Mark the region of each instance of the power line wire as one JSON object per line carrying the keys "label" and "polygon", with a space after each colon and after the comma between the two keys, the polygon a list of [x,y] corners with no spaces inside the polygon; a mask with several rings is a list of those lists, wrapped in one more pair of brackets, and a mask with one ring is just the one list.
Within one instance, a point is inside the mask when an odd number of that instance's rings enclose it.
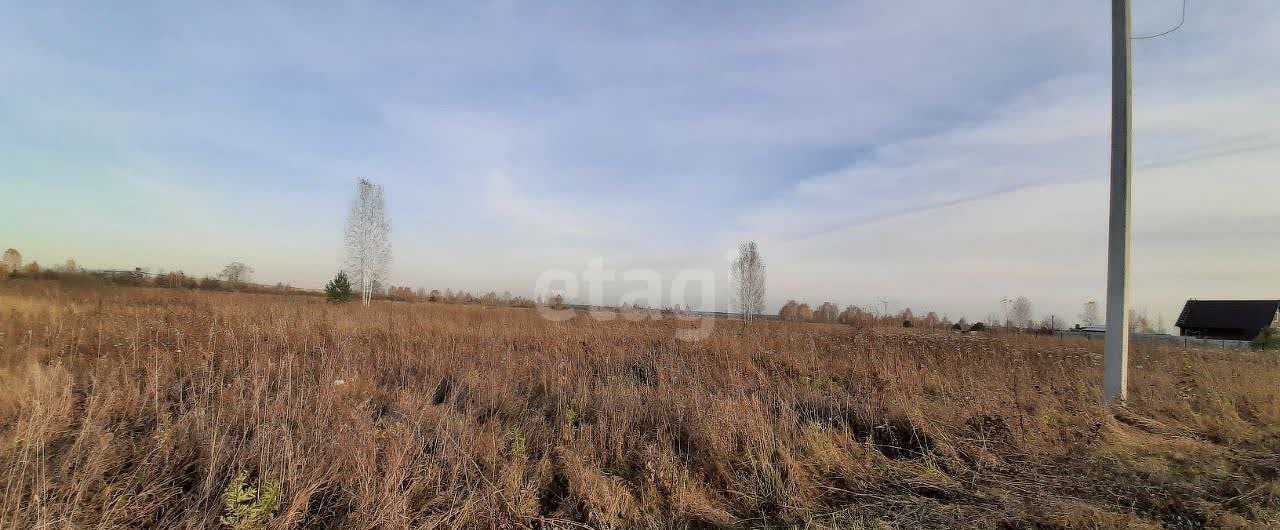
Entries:
{"label": "power line wire", "polygon": [[1187,5],[1189,0],[1183,0],[1179,23],[1172,28],[1161,33],[1143,36],[1131,37],[1131,40],[1141,40],[1152,39],[1164,36],[1174,32],[1181,28],[1185,22]]}
{"label": "power line wire", "polygon": [[[1059,184],[1071,184],[1091,181],[1100,178],[1094,174],[1078,174],[1064,178],[1056,177],[1042,178],[1026,183],[1010,185],[964,197],[938,201],[920,206],[906,207],[856,219],[846,222],[834,223],[804,232],[796,232],[784,233],[780,236],[785,243],[808,240],[838,231],[860,227],[885,221],[1006,195],[1027,189]],[[1232,148],[1209,150],[1215,147],[1223,146],[1225,142],[1217,142],[1206,144],[1190,149],[1191,155],[1147,162],[1134,165],[1134,171],[1166,168],[1203,160],[1215,159],[1256,152],[1280,150],[1280,140]]]}

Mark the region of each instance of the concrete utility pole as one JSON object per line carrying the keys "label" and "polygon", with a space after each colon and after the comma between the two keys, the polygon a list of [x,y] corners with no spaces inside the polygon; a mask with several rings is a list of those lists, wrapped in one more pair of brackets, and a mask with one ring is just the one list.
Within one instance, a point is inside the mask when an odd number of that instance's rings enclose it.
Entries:
{"label": "concrete utility pole", "polygon": [[1131,114],[1130,93],[1131,67],[1130,0],[1112,0],[1112,108],[1110,202],[1105,351],[1104,395],[1107,402],[1123,401],[1127,398],[1129,325],[1128,318],[1128,269],[1130,258],[1131,155]]}

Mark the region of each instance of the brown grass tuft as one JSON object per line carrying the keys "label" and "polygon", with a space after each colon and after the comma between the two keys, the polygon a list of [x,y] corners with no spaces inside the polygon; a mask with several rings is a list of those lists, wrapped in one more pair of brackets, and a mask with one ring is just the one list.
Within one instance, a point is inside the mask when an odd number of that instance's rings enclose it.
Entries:
{"label": "brown grass tuft", "polygon": [[372,308],[328,305],[313,297],[130,288],[9,280],[0,288],[0,528],[217,528],[224,513],[223,494],[239,475],[254,489],[279,482],[281,496],[269,528],[685,528],[740,527],[885,528],[1274,528],[1280,518],[1280,371],[1275,354],[1140,346],[1133,356],[1132,398],[1125,408],[1099,406],[1099,344],[1033,336],[967,336],[913,329],[860,329],[828,324],[718,322],[713,337],[696,344],[675,340],[675,321],[548,322],[528,309],[378,301]]}

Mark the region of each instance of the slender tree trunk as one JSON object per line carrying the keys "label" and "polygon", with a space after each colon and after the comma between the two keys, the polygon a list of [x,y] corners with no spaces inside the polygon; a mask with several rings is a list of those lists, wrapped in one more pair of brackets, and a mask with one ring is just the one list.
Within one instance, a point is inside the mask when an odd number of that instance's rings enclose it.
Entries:
{"label": "slender tree trunk", "polygon": [[367,308],[371,303],[371,296],[373,285],[373,279],[368,279],[372,273],[367,270],[363,273],[366,279],[364,297],[364,304]]}

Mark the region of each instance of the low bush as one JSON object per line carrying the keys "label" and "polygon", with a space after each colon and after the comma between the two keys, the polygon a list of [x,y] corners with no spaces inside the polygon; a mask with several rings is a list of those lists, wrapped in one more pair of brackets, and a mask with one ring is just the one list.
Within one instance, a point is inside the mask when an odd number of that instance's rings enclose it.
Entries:
{"label": "low bush", "polygon": [[1256,350],[1280,350],[1280,332],[1273,328],[1266,328],[1251,343],[1251,347]]}

